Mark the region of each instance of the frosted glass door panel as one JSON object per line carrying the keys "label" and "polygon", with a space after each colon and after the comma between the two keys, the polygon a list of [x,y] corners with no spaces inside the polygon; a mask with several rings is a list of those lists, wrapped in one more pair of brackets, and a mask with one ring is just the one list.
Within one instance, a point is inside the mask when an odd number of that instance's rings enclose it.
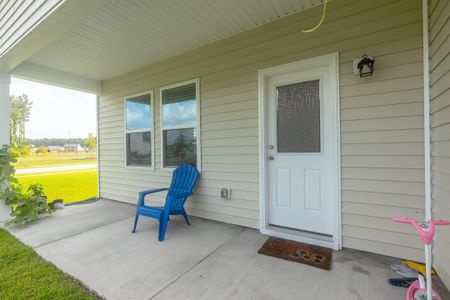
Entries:
{"label": "frosted glass door panel", "polygon": [[278,153],[321,153],[321,124],[320,80],[314,80],[276,87],[277,97],[277,147]]}

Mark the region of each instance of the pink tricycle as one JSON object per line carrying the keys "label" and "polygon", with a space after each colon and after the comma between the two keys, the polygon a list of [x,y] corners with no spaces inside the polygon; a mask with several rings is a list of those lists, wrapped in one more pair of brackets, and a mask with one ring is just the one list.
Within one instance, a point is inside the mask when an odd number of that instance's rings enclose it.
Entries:
{"label": "pink tricycle", "polygon": [[432,288],[432,278],[431,272],[432,266],[431,257],[432,259],[431,250],[431,246],[432,242],[435,232],[435,225],[450,225],[450,221],[440,220],[431,220],[425,223],[417,223],[415,220],[407,218],[394,218],[393,220],[396,222],[406,223],[410,223],[415,229],[419,234],[425,246],[426,277],[426,282],[422,275],[419,274],[418,279],[409,286],[405,300],[442,300],[438,293]]}

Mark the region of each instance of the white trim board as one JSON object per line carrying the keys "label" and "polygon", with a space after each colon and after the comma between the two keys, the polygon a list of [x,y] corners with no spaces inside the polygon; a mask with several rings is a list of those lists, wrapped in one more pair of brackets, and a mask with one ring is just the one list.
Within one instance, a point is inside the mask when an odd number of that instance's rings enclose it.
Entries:
{"label": "white trim board", "polygon": [[[155,114],[154,109],[155,111],[154,100],[154,89],[149,90],[145,91],[128,95],[123,98],[123,109],[124,121],[123,125],[124,131],[124,164],[126,169],[130,169],[148,171],[148,170],[153,171],[155,170],[155,127]],[[151,167],[143,166],[127,165],[127,144],[126,139],[128,133],[139,132],[145,132],[150,130],[151,136]],[[126,103],[127,99],[147,94],[151,95],[150,96],[151,116],[151,128],[147,128],[135,130],[127,130],[127,118]]]}
{"label": "white trim board", "polygon": [[[159,100],[160,118],[160,122],[161,156],[160,160],[161,166],[162,171],[171,171],[175,170],[175,167],[164,167],[164,156],[163,131],[173,129],[196,128],[197,132],[197,169],[201,174],[202,170],[202,161],[201,148],[201,111],[200,80],[201,79],[198,78],[194,79],[188,80],[164,86],[159,88]],[[191,84],[195,82],[196,88],[196,103],[197,119],[197,123],[195,126],[187,125],[174,126],[166,127],[163,126],[163,115],[162,92],[165,90],[185,85]]]}
{"label": "white trim board", "polygon": [[24,62],[11,71],[11,75],[15,77],[61,87],[100,95],[102,92],[102,86],[101,81],[98,80],[85,78],[80,76],[65,72],[48,68],[32,63]]}
{"label": "white trim board", "polygon": [[97,196],[100,200],[101,196],[101,189],[100,185],[101,181],[100,166],[101,159],[100,158],[100,146],[99,148],[100,140],[100,99],[99,95],[96,95],[96,146],[96,154],[97,174]]}
{"label": "white trim board", "polygon": [[[335,249],[341,249],[342,245],[341,212],[341,172],[340,149],[340,119],[339,96],[339,55],[337,52],[330,54],[264,69],[258,71],[258,103],[259,125],[259,171],[260,229],[261,233],[287,239],[314,244]],[[333,236],[329,238],[309,233],[295,232],[271,226],[268,223],[268,194],[267,153],[266,141],[267,137],[267,131],[266,122],[267,116],[266,81],[271,76],[292,72],[313,67],[319,67],[324,66],[329,67],[332,74],[333,91],[334,99],[333,103],[334,107],[336,124],[333,134],[335,147],[335,179],[336,198],[334,210],[334,231]]]}

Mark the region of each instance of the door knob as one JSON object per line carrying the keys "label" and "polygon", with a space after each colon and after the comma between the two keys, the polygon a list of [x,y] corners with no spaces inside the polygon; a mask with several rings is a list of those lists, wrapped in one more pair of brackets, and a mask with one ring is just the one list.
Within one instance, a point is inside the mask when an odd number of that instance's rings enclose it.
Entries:
{"label": "door knob", "polygon": [[276,158],[273,156],[269,156],[269,158],[268,156],[269,160],[274,160]]}
{"label": "door knob", "polygon": [[272,150],[274,149],[274,145],[269,145],[269,149]]}

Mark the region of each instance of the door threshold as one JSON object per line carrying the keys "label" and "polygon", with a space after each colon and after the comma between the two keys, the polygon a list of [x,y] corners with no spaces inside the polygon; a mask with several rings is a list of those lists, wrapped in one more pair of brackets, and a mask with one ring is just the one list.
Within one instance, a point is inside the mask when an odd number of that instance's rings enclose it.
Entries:
{"label": "door threshold", "polygon": [[261,230],[262,235],[263,234],[281,238],[309,244],[330,248],[334,250],[339,250],[339,246],[337,241],[331,235],[327,235],[315,233],[307,231],[300,230],[279,226],[273,225],[269,225],[268,227]]}
{"label": "door threshold", "polygon": [[269,228],[278,228],[283,229],[289,232],[304,234],[306,234],[314,236],[322,236],[326,238],[332,239],[332,235],[331,234],[327,234],[316,232],[305,230],[295,228],[284,226],[272,224],[269,223]]}

